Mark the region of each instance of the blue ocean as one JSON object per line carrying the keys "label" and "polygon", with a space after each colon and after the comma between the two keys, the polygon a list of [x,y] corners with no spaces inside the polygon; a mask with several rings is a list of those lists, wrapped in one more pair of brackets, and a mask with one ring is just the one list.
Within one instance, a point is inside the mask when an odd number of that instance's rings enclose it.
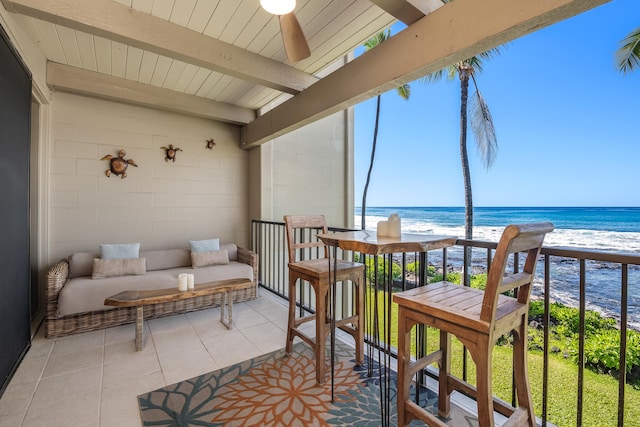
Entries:
{"label": "blue ocean", "polygon": [[[474,212],[473,240],[497,242],[505,226],[514,223],[548,221],[554,224],[555,230],[546,237],[544,245],[558,247],[631,254],[640,256],[640,207],[475,207]],[[452,235],[464,238],[465,207],[366,207],[366,229],[375,230],[378,221],[386,220],[390,214],[397,213],[401,217],[403,233],[423,233]],[[619,318],[621,272],[619,266],[602,263],[588,262],[587,267],[587,307],[608,316]],[[568,305],[578,306],[579,263],[552,258],[551,298]],[[629,266],[629,325],[640,330],[640,266]],[[450,250],[448,260],[455,267],[462,264],[461,254]],[[361,223],[361,209],[356,207],[355,224],[358,228]],[[542,294],[542,283],[535,283],[534,293]]]}

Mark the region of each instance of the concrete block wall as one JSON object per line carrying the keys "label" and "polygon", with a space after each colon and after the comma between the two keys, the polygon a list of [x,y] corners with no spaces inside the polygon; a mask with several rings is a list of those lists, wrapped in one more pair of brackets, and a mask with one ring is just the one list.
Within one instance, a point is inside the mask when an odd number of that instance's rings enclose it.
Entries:
{"label": "concrete block wall", "polygon": [[293,132],[280,137],[273,141],[272,163],[273,183],[273,209],[275,221],[282,221],[284,214],[324,214],[330,226],[346,226],[345,221],[346,203],[347,197],[352,197],[349,184],[348,156],[352,156],[347,147],[346,137],[347,125],[344,113],[340,112],[308,125]]}
{"label": "concrete block wall", "polygon": [[[247,246],[249,239],[248,197],[248,153],[238,147],[239,127],[201,118],[66,93],[56,92],[52,105],[52,127],[49,151],[49,262],[54,262],[74,252],[98,250],[100,243],[141,242],[141,249],[157,249],[188,246],[188,240],[216,237]],[[129,166],[126,179],[104,175],[110,163],[99,159],[108,154],[116,155],[121,148],[127,152],[126,158],[135,160],[139,167]],[[165,162],[162,147],[170,144],[182,148],[174,162]],[[205,140],[215,138],[216,145],[211,151],[205,148]]]}

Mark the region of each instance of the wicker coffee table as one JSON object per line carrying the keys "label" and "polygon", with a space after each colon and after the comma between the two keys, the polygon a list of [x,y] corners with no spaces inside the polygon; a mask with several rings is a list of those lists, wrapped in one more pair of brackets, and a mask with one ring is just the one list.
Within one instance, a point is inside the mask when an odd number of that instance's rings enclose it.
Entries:
{"label": "wicker coffee table", "polygon": [[[140,290],[142,291],[131,290],[122,292],[105,299],[104,304],[108,306],[123,307],[136,307],[136,319],[135,340],[137,351],[141,351],[144,347],[143,324],[144,317],[143,306],[150,305],[193,298],[221,293],[222,294],[221,311],[221,317],[220,321],[229,329],[233,329],[233,299],[229,293],[232,291],[249,288],[254,285],[253,281],[244,278],[240,279],[230,279],[197,284],[193,290],[180,291],[176,288],[155,290]],[[225,311],[227,311],[227,315],[225,319]]]}

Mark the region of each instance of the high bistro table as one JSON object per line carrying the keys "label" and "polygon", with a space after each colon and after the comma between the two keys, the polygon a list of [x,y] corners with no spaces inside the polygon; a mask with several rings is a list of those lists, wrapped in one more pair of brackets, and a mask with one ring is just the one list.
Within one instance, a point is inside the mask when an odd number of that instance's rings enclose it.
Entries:
{"label": "high bistro table", "polygon": [[[373,275],[376,290],[371,298],[365,297],[365,313],[371,313],[372,319],[366,319],[365,325],[365,336],[369,336],[369,344],[367,348],[369,358],[368,369],[369,376],[373,375],[373,354],[377,351],[378,372],[381,392],[381,426],[390,426],[391,378],[391,354],[390,350],[392,322],[391,295],[393,282],[392,277],[392,254],[411,253],[420,253],[420,264],[419,285],[426,285],[426,252],[455,245],[457,238],[452,236],[425,234],[403,234],[399,237],[378,237],[376,231],[355,231],[319,234],[316,236],[333,249],[333,255],[329,257],[330,269],[330,274],[334,274],[334,284],[338,248],[374,256],[374,265],[365,267],[374,269]],[[333,311],[331,315],[332,327],[331,339],[332,389],[333,387],[333,377],[335,334]],[[384,256],[384,270],[382,275],[378,274],[378,262],[379,256]],[[331,297],[331,308],[335,311],[335,294],[332,290]],[[384,290],[382,298],[378,298],[378,289]],[[382,318],[379,318],[379,307],[382,312]],[[367,273],[366,277],[371,277],[371,273]]]}

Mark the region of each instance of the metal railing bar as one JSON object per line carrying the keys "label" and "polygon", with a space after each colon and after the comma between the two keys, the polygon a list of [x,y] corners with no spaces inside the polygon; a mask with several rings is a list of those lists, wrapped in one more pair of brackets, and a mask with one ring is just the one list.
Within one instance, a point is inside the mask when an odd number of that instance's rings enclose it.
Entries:
{"label": "metal railing bar", "polygon": [[543,317],[544,315],[543,325],[545,325],[543,329],[543,361],[542,406],[542,427],[546,427],[547,423],[548,405],[548,394],[549,390],[548,386],[549,370],[549,340],[550,310],[550,255],[544,255],[544,308]]}
{"label": "metal railing bar", "polygon": [[[516,386],[515,371],[512,363],[511,387],[511,405],[516,408]],[[520,268],[520,254],[517,252],[513,254],[513,273],[516,274],[519,272]],[[514,297],[517,298],[518,296],[518,287],[514,291]]]}
{"label": "metal railing bar", "polygon": [[[640,255],[632,253],[616,252],[610,252],[594,250],[580,249],[561,247],[544,246],[541,250],[541,255],[549,255],[568,258],[583,259],[587,259],[595,261],[617,263],[622,263],[632,265],[640,265]],[[457,239],[455,246],[463,246],[468,245],[477,248],[486,248],[497,249],[497,243],[493,242],[471,240],[461,239]]]}
{"label": "metal railing bar", "polygon": [[619,373],[618,409],[618,427],[624,427],[625,390],[626,382],[626,361],[627,339],[627,321],[628,299],[628,265],[623,263],[621,266],[622,270],[621,281],[621,299],[620,303],[621,307],[620,348]]}
{"label": "metal railing bar", "polygon": [[585,362],[584,358],[585,350],[585,328],[586,306],[585,296],[586,294],[586,260],[580,258],[579,295],[579,328],[578,332],[579,336],[578,365],[578,379],[577,402],[576,426],[582,426],[583,410],[584,382],[584,374]]}

